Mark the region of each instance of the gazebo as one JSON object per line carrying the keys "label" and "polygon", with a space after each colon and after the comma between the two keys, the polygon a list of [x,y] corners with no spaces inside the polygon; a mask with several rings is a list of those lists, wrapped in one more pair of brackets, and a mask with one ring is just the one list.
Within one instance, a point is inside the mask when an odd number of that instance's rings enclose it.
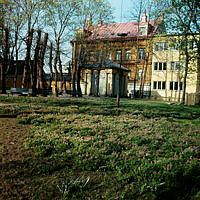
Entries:
{"label": "gazebo", "polygon": [[96,62],[92,64],[85,65],[82,69],[82,80],[83,80],[81,84],[82,93],[86,95],[103,96],[113,96],[111,97],[117,96],[118,87],[119,75],[121,75],[121,95],[119,96],[126,97],[127,95],[128,73],[130,71],[129,69],[122,66],[121,65],[110,60],[106,60],[101,62]]}

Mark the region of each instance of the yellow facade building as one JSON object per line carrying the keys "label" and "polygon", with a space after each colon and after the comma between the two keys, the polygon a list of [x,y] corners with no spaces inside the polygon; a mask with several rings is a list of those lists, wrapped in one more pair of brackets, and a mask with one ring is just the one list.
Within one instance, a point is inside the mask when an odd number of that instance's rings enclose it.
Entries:
{"label": "yellow facade building", "polygon": [[[151,88],[151,97],[155,99],[163,100],[171,102],[182,102],[184,85],[185,65],[185,56],[184,51],[181,47],[180,41],[182,40],[179,38],[184,36],[164,36],[162,37],[155,37],[153,41],[154,46],[153,50],[152,63]],[[189,60],[188,70],[188,74],[186,80],[186,87],[185,104],[190,105],[199,104],[200,100],[200,95],[199,78],[200,72],[197,66],[197,61],[195,58]],[[187,40],[191,40],[188,44],[188,48],[189,54],[194,53],[195,49],[195,45],[191,45],[191,41],[193,44],[193,42],[190,36]]]}

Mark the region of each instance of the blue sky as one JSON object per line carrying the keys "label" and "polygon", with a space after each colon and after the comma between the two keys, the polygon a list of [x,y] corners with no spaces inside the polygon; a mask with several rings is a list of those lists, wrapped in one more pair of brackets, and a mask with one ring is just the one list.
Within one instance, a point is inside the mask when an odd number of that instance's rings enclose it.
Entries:
{"label": "blue sky", "polygon": [[[116,23],[117,22],[126,22],[129,20],[127,19],[129,10],[133,7],[133,4],[131,0],[108,0],[111,4],[114,9],[115,7],[114,15]],[[121,4],[123,5],[122,7],[122,20],[121,17]],[[122,3],[123,1],[123,4]]]}

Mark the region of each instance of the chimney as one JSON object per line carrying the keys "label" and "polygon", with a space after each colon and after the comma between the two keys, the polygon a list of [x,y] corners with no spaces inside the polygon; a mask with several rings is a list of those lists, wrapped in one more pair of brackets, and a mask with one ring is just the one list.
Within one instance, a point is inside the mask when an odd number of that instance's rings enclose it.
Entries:
{"label": "chimney", "polygon": [[141,18],[141,22],[147,22],[147,19],[146,10],[145,8],[143,16]]}

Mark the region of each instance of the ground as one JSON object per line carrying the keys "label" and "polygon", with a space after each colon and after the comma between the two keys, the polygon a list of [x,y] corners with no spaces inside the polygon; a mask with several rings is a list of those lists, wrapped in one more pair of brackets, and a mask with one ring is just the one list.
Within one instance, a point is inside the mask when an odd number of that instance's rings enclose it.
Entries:
{"label": "ground", "polygon": [[[20,166],[16,163],[22,163],[28,153],[23,147],[24,139],[25,139],[24,135],[26,135],[29,130],[29,128],[30,127],[19,124],[17,124],[16,119],[17,118],[0,118],[0,149],[1,155],[0,162],[1,168],[0,175],[1,183],[0,188],[3,192],[3,194],[0,198],[5,199],[10,197],[8,196],[15,196],[16,198],[20,197],[21,198],[27,194],[24,193],[29,192],[24,189],[25,183],[26,185],[25,180],[16,179],[12,179],[12,177],[20,174],[21,172],[23,175],[23,165]],[[14,170],[13,166],[15,166]]]}
{"label": "ground", "polygon": [[199,200],[200,194],[200,108],[192,106],[170,105],[165,103],[146,100],[135,100],[121,99],[120,108],[116,108],[116,100],[107,98],[62,98],[0,97],[0,181],[0,199],[4,200],[19,199],[46,200],[57,199],[61,200],[71,199],[82,200],[86,199],[91,200],[112,200],[116,199],[123,200],[166,200],[170,199],[191,200]]}

